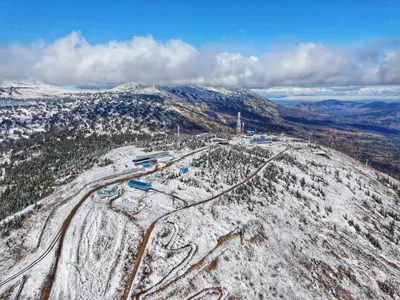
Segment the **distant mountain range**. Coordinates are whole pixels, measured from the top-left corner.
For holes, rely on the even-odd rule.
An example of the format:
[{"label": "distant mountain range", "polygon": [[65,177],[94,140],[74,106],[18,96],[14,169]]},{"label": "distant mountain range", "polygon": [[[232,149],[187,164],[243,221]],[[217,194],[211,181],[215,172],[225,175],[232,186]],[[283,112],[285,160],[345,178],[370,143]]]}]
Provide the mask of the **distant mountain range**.
[{"label": "distant mountain range", "polygon": [[[329,125],[334,124],[360,129],[380,132],[400,134],[400,103],[392,103],[378,102],[366,103],[351,101],[327,100],[316,102],[298,104],[289,108],[281,106],[270,101],[250,90],[192,86],[175,86],[145,85],[134,83],[126,83],[109,90],[69,90],[35,81],[0,82],[0,98],[43,101],[52,101],[69,99],[81,106],[89,100],[101,100],[103,106],[107,106],[113,102],[123,99],[128,102],[133,99],[147,100],[141,105],[158,105],[160,111],[173,111],[196,125],[195,127],[207,129],[226,129],[235,127],[236,115],[240,111],[247,128],[263,130],[293,131],[296,126],[313,123]],[[114,111],[115,115],[120,112]]]},{"label": "distant mountain range", "polygon": [[[216,132],[227,131],[234,132],[238,112],[240,112],[246,129],[255,129],[259,132],[274,133],[284,133],[305,138],[311,137],[315,141],[344,152],[360,160],[370,159],[373,165],[383,171],[400,176],[400,104],[378,102],[366,103],[332,100],[299,104],[292,107],[285,107],[268,100],[251,90],[193,86],[175,86],[145,85],[134,83],[126,83],[107,90],[69,90],[35,81],[21,81],[17,82],[0,82],[0,129],[2,133],[2,139],[14,138],[16,130],[26,136],[37,131],[50,129],[82,131],[86,134],[96,133],[101,134],[144,131],[176,131],[178,124],[183,132]],[[13,91],[10,96],[11,86]]]},{"label": "distant mountain range", "polygon": [[392,108],[396,108],[400,107],[400,103],[392,103],[375,101],[371,103],[358,102],[352,101],[342,101],[331,99],[333,100],[327,100],[311,103],[302,103],[295,106],[292,108],[305,109],[311,111],[329,115],[341,115],[346,113],[351,114],[374,110],[386,110]]},{"label": "distant mountain range", "polygon": [[[135,123],[135,127],[145,128],[151,125],[152,129],[169,130],[180,124],[183,131],[232,131],[236,123],[237,113],[241,112],[246,128],[284,132],[292,131],[294,127],[279,117],[278,105],[250,90],[192,86],[175,86],[145,85],[133,83],[126,83],[109,90],[68,90],[34,81],[30,82],[21,81],[19,82],[4,82],[0,83],[1,92],[0,97],[4,99],[2,106],[9,105],[4,100],[20,101],[18,105],[26,105],[28,100],[44,106],[41,110],[47,110],[46,117],[42,117],[42,112],[34,118],[36,124],[48,123],[52,124],[54,119],[71,120],[75,122],[81,118],[84,125],[89,121],[99,121],[103,117],[112,116],[114,120],[121,118],[128,118]],[[26,126],[30,119],[26,120],[27,116],[15,116],[11,122],[7,113],[7,117],[3,119],[7,126],[13,121],[23,118]],[[54,104],[57,108],[57,112],[49,111],[50,103]],[[35,114],[35,105],[31,105],[28,115]],[[61,106],[68,106],[70,109],[60,109]],[[14,92],[10,95],[11,87]],[[98,118],[94,119],[95,114]]]},{"label": "distant mountain range", "polygon": [[[96,106],[109,107],[115,101],[125,100],[125,105],[120,103],[118,107],[126,106],[133,99],[145,100],[141,104],[157,106],[159,111],[168,112],[171,119],[172,114],[179,115],[194,125],[189,127],[207,130],[226,130],[235,126],[237,112],[241,112],[246,128],[261,130],[286,131],[296,130],[296,126],[315,124],[332,126],[332,124],[370,131],[400,134],[400,103],[392,103],[378,102],[366,103],[350,101],[328,100],[316,102],[298,104],[289,108],[281,106],[270,101],[250,90],[192,86],[175,86],[145,85],[134,83],[126,83],[109,90],[69,90],[35,81],[0,82],[0,97],[5,99],[47,101],[67,100],[75,102],[78,107],[87,106],[86,101],[98,100]],[[165,120],[164,125],[169,123],[174,124],[174,120]],[[123,108],[124,114],[129,113],[128,108]],[[122,112],[113,110],[115,116]],[[150,116],[145,116],[148,121]]]},{"label": "distant mountain range", "polygon": [[365,127],[364,129],[381,132],[386,130],[390,133],[400,134],[400,103],[375,102],[369,103],[363,103],[351,101],[326,100],[318,102],[298,104],[290,108],[284,108],[280,110],[282,116],[286,117],[286,119],[295,118],[301,123],[300,119],[320,121],[332,122],[357,128]]}]

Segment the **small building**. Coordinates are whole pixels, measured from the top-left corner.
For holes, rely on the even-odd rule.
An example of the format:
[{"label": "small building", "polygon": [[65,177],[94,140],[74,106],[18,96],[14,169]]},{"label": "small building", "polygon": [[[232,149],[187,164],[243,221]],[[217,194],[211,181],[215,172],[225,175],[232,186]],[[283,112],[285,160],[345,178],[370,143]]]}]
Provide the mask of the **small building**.
[{"label": "small building", "polygon": [[128,182],[128,186],[134,188],[146,191],[149,191],[151,188],[151,184],[144,182],[143,182],[136,180],[131,180]]},{"label": "small building", "polygon": [[180,173],[186,173],[190,170],[189,169],[188,167],[183,167],[185,168],[180,168]]},{"label": "small building", "polygon": [[156,168],[161,171],[166,168],[167,164],[165,163],[157,163]]},{"label": "small building", "polygon": [[313,152],[314,155],[323,156],[323,157],[330,158],[327,152],[327,151],[324,150],[321,150]]},{"label": "small building", "polygon": [[144,162],[143,165],[143,167],[147,168],[151,166],[149,162]]},{"label": "small building", "polygon": [[192,160],[193,162],[200,161],[200,157],[196,156],[195,158],[194,156]]},{"label": "small building", "polygon": [[261,138],[255,138],[250,141],[251,144],[267,144],[272,143],[272,140],[271,139],[267,137],[262,135],[262,136],[259,137]]},{"label": "small building", "polygon": [[103,197],[112,197],[117,195],[118,191],[118,190],[117,186],[107,187],[109,186],[100,189],[96,192],[98,196]]},{"label": "small building", "polygon": [[246,133],[247,135],[251,136],[255,134],[255,130],[247,130]]},{"label": "small building", "polygon": [[169,152],[167,151],[162,151],[160,152],[151,152],[143,154],[136,155],[136,159],[132,160],[136,163],[140,163],[145,162],[159,158],[169,157]]}]

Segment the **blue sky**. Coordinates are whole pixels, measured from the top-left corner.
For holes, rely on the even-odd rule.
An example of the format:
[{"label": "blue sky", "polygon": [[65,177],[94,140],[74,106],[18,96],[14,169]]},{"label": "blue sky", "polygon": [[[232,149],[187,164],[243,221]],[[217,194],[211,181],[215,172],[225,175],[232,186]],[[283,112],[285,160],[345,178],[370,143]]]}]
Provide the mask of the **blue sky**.
[{"label": "blue sky", "polygon": [[313,0],[293,1],[286,0],[264,1],[195,1],[191,0],[179,1],[128,1],[124,0],[110,1],[50,1],[15,0],[11,1],[3,1],[0,13],[0,42],[2,46],[12,43],[28,44],[39,39],[51,41],[77,30],[81,31],[90,43],[102,43],[112,40],[126,40],[135,35],[153,35],[155,39],[165,41],[171,38],[179,38],[197,47],[209,44],[216,44],[222,47],[226,44],[248,44],[250,51],[263,51],[276,43],[299,42],[316,42],[340,46],[352,44],[378,37],[398,38],[400,30],[400,1],[393,0],[335,1],[317,1]]},{"label": "blue sky", "polygon": [[265,89],[280,86],[316,87],[323,86],[391,86],[400,85],[400,0],[331,1],[315,0],[292,1],[286,0],[264,1],[196,1],[192,0],[150,1],[46,1],[14,0],[1,2],[0,19],[0,79],[37,79],[48,83],[60,85],[107,85],[130,81],[153,84],[191,84]]}]

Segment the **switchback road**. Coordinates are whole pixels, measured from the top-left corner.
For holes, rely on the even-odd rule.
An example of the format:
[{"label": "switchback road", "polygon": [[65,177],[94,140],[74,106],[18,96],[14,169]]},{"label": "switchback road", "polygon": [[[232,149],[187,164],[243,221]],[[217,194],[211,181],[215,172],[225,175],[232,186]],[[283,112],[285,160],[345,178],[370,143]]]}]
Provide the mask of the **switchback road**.
[{"label": "switchback road", "polygon": [[[42,289],[41,298],[39,299],[48,299],[50,295],[51,289],[55,276],[66,232],[74,216],[83,203],[97,190],[113,184],[119,183],[136,178],[139,178],[160,171],[156,167],[154,170],[143,173],[139,173],[135,172],[134,174],[125,172],[105,177],[86,184],[74,194],[63,201],[62,201],[64,205],[67,199],[68,201],[79,194],[83,190],[89,186],[96,184],[90,191],[86,193],[83,197],[73,209],[64,221],[60,229],[49,245],[42,254],[27,266],[0,282],[0,287],[6,284],[27,272],[44,259],[53,249],[56,245],[57,241],[61,241],[56,249],[56,261],[52,268],[52,270],[47,279],[45,284]],[[213,146],[207,146],[189,153],[175,160],[168,163],[165,167],[168,167],[185,158],[212,147]],[[108,181],[116,177],[121,177],[112,181]],[[107,183],[101,184],[97,183],[107,181]],[[45,225],[47,225],[48,221],[47,219]],[[127,175],[121,178],[123,175]],[[42,229],[44,230],[46,226]],[[39,240],[41,240],[40,236]]]},{"label": "switchback road", "polygon": [[[267,160],[262,164],[252,173],[247,177],[240,182],[221,192],[209,198],[175,210],[167,213],[154,221],[149,227],[146,232],[142,242],[141,246],[137,255],[135,261],[134,267],[129,277],[125,286],[123,294],[121,299],[124,300],[128,299],[131,289],[133,283],[135,279],[139,269],[140,265],[142,262],[144,253],[146,249],[151,235],[157,223],[169,216],[176,213],[189,208],[207,203],[216,199],[222,196],[240,186],[246,183],[253,178],[267,165],[272,161],[276,160],[280,156],[292,147],[288,144],[285,149],[280,152]],[[139,294],[132,296],[138,299],[141,293],[137,293]]]}]

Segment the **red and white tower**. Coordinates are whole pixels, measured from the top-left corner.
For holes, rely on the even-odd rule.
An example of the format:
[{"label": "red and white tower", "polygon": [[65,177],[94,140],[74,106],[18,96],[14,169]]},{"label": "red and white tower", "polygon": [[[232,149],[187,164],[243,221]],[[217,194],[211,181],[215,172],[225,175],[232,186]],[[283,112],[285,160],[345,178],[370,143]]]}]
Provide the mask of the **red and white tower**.
[{"label": "red and white tower", "polygon": [[241,119],[241,114],[242,113],[238,112],[237,125],[236,129],[236,133],[237,135],[241,135],[243,134],[242,130]]}]

